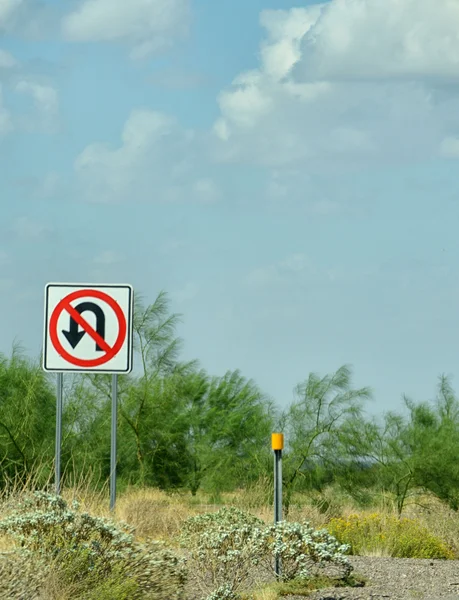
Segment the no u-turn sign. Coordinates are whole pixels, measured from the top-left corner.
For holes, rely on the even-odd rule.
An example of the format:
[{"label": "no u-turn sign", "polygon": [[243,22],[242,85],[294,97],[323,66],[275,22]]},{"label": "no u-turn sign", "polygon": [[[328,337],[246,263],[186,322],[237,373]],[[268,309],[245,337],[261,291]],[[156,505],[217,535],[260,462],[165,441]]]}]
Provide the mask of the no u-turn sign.
[{"label": "no u-turn sign", "polygon": [[93,285],[71,284],[47,284],[45,292],[45,320],[43,366],[44,370],[54,372],[84,372],[129,373],[132,368],[132,331],[133,309],[133,291],[131,285]]}]

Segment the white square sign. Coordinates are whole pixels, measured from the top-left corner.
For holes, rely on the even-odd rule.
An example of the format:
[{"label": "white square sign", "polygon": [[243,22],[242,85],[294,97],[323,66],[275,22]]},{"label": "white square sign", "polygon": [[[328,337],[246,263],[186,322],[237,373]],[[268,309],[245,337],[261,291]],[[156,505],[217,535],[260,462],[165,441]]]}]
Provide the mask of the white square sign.
[{"label": "white square sign", "polygon": [[132,339],[133,331],[133,288],[129,285],[119,285],[69,284],[49,283],[45,289],[45,320],[43,365],[44,371],[57,372],[81,372],[126,373],[131,372],[133,347]]}]

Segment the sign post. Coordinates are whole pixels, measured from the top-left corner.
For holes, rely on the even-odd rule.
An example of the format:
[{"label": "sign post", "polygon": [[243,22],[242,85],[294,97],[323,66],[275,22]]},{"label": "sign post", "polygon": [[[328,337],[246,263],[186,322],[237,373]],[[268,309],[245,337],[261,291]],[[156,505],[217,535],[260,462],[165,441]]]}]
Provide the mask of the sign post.
[{"label": "sign post", "polygon": [[132,368],[133,345],[132,341],[133,325],[133,290],[130,285],[56,284],[49,283],[45,289],[45,317],[43,369],[48,372],[57,372],[56,452],[56,493],[60,494],[61,484],[62,397],[63,381],[63,372],[86,373],[101,373],[112,374],[112,417],[111,440],[110,495],[110,509],[114,510],[116,498],[116,454],[118,374],[129,373]]},{"label": "sign post", "polygon": [[112,401],[111,424],[111,447],[110,470],[110,510],[113,511],[115,507],[116,499],[116,472],[117,450],[117,414],[118,378],[118,374],[112,374]]},{"label": "sign post", "polygon": [[63,395],[63,373],[57,373],[57,393],[56,416],[56,442],[55,446],[56,450],[55,455],[55,485],[56,495],[60,496],[61,480],[61,452],[62,430]]},{"label": "sign post", "polygon": [[[281,433],[272,433],[272,448],[274,452],[274,523],[276,524],[282,520],[282,451],[284,447],[284,435]],[[275,556],[275,572],[277,577],[279,578],[281,573],[280,556]]]}]

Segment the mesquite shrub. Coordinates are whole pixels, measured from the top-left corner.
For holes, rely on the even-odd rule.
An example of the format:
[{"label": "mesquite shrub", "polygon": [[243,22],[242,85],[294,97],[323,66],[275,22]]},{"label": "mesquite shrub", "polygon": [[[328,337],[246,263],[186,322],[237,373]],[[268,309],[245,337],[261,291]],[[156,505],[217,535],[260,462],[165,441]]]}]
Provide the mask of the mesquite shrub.
[{"label": "mesquite shrub", "polygon": [[345,554],[349,546],[339,544],[326,530],[316,531],[307,523],[294,523],[282,522],[276,525],[268,526],[262,521],[254,516],[234,508],[223,508],[217,512],[192,517],[185,522],[182,530],[181,543],[189,552],[191,565],[190,572],[194,574],[197,584],[202,592],[207,595],[207,600],[235,600],[240,592],[255,582],[257,577],[267,573],[273,574],[275,556],[280,558],[282,566],[282,580],[306,579],[331,566],[337,577],[343,578],[349,575],[352,569]]}]

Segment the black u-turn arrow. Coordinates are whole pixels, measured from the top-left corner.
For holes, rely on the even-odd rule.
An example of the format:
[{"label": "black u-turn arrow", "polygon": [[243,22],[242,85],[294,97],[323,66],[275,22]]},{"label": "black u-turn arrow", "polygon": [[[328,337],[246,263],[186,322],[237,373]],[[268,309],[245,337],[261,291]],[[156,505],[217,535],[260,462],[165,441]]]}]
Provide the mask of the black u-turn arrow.
[{"label": "black u-turn arrow", "polygon": [[[86,311],[90,311],[94,313],[96,317],[96,331],[100,336],[101,338],[105,340],[105,314],[100,306],[92,302],[82,302],[75,307],[75,309],[80,315]],[[84,336],[86,332],[85,330],[79,332],[79,324],[70,316],[70,323],[68,331],[64,330],[62,332],[74,350]],[[104,351],[97,343],[96,345],[96,351]]]}]

